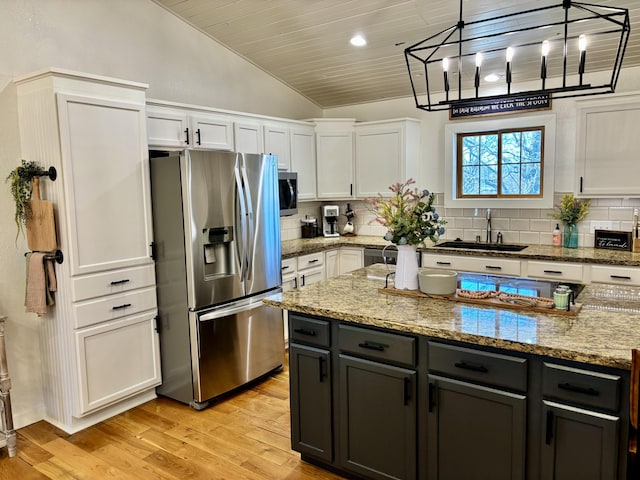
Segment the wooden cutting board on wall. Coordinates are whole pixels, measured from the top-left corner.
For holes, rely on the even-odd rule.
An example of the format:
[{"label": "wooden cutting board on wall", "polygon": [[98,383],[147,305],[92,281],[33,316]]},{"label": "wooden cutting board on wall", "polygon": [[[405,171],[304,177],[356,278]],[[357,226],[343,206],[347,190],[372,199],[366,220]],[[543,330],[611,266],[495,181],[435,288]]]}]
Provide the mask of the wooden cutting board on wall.
[{"label": "wooden cutting board on wall", "polygon": [[33,251],[49,252],[56,250],[57,246],[54,214],[52,201],[42,200],[40,196],[39,181],[38,177],[32,178],[32,198],[30,202],[31,214],[31,218],[26,222],[27,240],[28,248]]}]

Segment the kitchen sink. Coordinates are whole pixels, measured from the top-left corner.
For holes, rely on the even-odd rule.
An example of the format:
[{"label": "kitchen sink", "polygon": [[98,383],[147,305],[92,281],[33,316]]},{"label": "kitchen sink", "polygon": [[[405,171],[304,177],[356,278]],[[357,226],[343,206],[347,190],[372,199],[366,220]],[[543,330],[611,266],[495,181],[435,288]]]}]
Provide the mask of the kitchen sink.
[{"label": "kitchen sink", "polygon": [[450,241],[435,245],[437,247],[460,249],[486,250],[495,251],[500,251],[515,252],[523,250],[528,247],[525,245],[510,244],[498,243],[489,243],[473,242],[459,241]]}]

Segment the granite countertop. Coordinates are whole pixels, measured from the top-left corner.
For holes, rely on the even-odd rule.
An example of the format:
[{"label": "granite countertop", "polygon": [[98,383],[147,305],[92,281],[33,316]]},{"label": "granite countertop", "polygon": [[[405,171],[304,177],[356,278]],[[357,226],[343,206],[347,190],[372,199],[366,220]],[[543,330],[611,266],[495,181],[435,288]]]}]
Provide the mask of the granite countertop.
[{"label": "granite countertop", "polygon": [[[640,266],[640,253],[583,247],[572,249],[547,245],[529,245],[523,250],[519,252],[504,252],[481,250],[443,248],[436,245],[420,249],[425,253],[448,254],[468,256],[486,256],[519,259],[560,261],[584,263],[626,266]],[[290,240],[282,242],[282,258],[289,258],[300,255],[317,252],[334,248],[345,247],[380,248],[392,244],[377,236],[358,236],[351,237],[345,236],[329,238],[321,237],[310,239],[304,239]]]},{"label": "granite countertop", "polygon": [[640,329],[637,324],[640,312],[640,287],[605,285],[587,285],[576,301],[584,305],[578,316],[566,316],[476,305],[431,298],[416,298],[379,293],[379,289],[385,286],[386,266],[377,264],[322,282],[272,296],[264,302],[269,305],[297,312],[320,316],[397,331],[546,356],[608,367],[631,370],[631,349],[640,346]]}]

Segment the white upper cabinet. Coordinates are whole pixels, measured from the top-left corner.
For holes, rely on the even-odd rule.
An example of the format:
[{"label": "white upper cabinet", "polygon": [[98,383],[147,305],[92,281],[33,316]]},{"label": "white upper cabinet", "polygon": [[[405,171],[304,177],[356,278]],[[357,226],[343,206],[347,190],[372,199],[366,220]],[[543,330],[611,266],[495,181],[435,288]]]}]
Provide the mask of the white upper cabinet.
[{"label": "white upper cabinet", "polygon": [[153,107],[151,106],[146,108],[147,118],[148,143],[151,148],[156,146],[163,147],[184,148],[189,146],[190,138],[190,133],[188,127],[188,117],[186,113],[180,110],[160,107]]},{"label": "white upper cabinet", "polygon": [[419,121],[411,119],[399,119],[395,120],[358,123],[355,127],[355,154],[356,190],[355,196],[359,198],[376,196],[379,192],[383,195],[391,195],[387,187],[393,183],[402,182],[409,178],[418,179],[420,135]]},{"label": "white upper cabinet", "polygon": [[255,154],[264,153],[264,148],[261,123],[248,120],[239,120],[234,122],[234,143],[236,152]]},{"label": "white upper cabinet", "polygon": [[190,126],[192,138],[191,147],[195,149],[212,150],[223,150],[234,151],[233,122],[230,118],[206,113],[190,114]]},{"label": "white upper cabinet", "polygon": [[640,197],[640,164],[637,160],[637,149],[636,142],[632,140],[636,136],[640,119],[640,95],[625,95],[605,100],[578,101],[577,118],[576,175],[576,191],[579,196],[590,197]]},{"label": "white upper cabinet", "polygon": [[316,162],[315,135],[313,126],[307,126],[302,125],[290,128],[290,134],[291,170],[298,173],[298,200],[314,200],[317,194],[316,187]]},{"label": "white upper cabinet", "polygon": [[353,141],[354,119],[315,119],[316,126],[317,198],[334,200],[343,199],[351,199],[354,195],[354,150]]},{"label": "white upper cabinet", "polygon": [[278,169],[283,170],[291,170],[289,130],[288,127],[283,125],[268,124],[264,126],[264,139],[265,146],[264,153],[276,155],[278,159]]}]

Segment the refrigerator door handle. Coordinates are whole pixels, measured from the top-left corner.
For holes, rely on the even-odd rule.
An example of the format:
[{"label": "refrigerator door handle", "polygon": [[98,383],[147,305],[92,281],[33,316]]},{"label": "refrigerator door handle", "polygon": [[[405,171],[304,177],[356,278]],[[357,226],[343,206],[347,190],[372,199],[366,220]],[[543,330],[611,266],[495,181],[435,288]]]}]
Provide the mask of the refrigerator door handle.
[{"label": "refrigerator door handle", "polygon": [[249,311],[263,306],[263,302],[259,301],[248,304],[244,304],[230,308],[222,308],[219,310],[208,313],[199,317],[198,320],[201,322],[213,320],[223,317],[229,316],[240,312]]},{"label": "refrigerator door handle", "polygon": [[254,251],[254,218],[252,208],[252,198],[245,165],[241,166],[241,170],[244,188],[244,192],[246,200],[247,227],[245,247],[247,251],[246,256],[247,260],[245,274],[243,280],[248,281],[249,276],[252,269],[252,262]]},{"label": "refrigerator door handle", "polygon": [[238,194],[237,195],[240,205],[240,242],[236,242],[236,248],[240,262],[240,277],[243,284],[245,280],[247,264],[247,215],[244,191],[240,174],[240,169],[237,165],[234,169],[237,190]]}]

